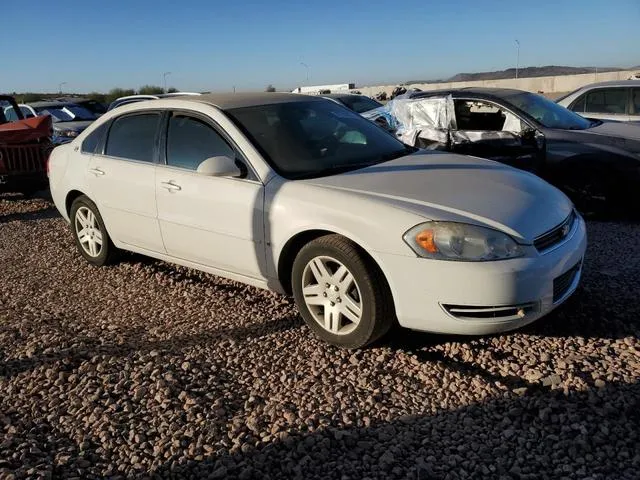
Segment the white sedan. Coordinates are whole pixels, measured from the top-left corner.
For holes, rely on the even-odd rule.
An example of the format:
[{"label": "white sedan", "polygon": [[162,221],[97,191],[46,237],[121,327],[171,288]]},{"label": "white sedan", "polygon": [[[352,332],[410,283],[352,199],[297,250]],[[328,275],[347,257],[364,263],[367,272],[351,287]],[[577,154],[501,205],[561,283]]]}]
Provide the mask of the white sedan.
[{"label": "white sedan", "polygon": [[319,337],[337,346],[360,348],[385,334],[396,321],[407,329],[454,334],[486,334],[514,329],[536,320],[562,303],[578,287],[586,245],[585,223],[564,194],[537,177],[495,162],[445,153],[416,151],[349,109],[325,99],[289,94],[266,93],[183,97],[135,103],[107,113],[70,143],[54,149],[49,163],[51,193],[59,212],[69,221],[79,252],[89,262],[100,267],[115,259],[118,250],[128,250],[294,296],[303,319]]}]

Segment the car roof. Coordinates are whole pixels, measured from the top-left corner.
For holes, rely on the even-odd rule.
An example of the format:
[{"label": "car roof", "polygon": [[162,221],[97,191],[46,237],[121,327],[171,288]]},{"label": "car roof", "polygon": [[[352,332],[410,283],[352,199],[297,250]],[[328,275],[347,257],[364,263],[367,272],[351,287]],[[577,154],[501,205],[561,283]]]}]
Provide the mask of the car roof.
[{"label": "car roof", "polygon": [[522,93],[531,93],[525,91],[516,89],[498,88],[466,87],[462,88],[425,91],[410,93],[409,98],[413,99],[418,98],[425,98],[433,96],[440,96],[451,95],[455,97],[464,96],[468,94],[477,96],[505,98]]},{"label": "car roof", "polygon": [[606,86],[611,87],[627,87],[631,86],[640,87],[640,80],[615,80],[613,81],[608,81],[593,83],[584,86],[580,88],[580,90],[589,88],[598,87],[602,87]]},{"label": "car roof", "polygon": [[56,106],[61,107],[65,105],[73,104],[73,102],[53,101],[41,101],[37,102],[32,102],[25,104],[32,107],[35,107],[40,108],[45,107],[54,107]]},{"label": "car roof", "polygon": [[232,93],[210,94],[187,96],[180,96],[177,100],[208,104],[215,106],[223,110],[264,105],[275,104],[298,102],[307,100],[310,101],[327,101],[320,96],[311,96],[300,94],[284,93],[264,92],[262,93]]},{"label": "car roof", "polygon": [[320,95],[320,96],[328,98],[332,98],[337,99],[353,97],[356,96],[361,97],[364,95],[351,93],[350,92],[346,92],[344,93],[336,93],[324,94]]}]

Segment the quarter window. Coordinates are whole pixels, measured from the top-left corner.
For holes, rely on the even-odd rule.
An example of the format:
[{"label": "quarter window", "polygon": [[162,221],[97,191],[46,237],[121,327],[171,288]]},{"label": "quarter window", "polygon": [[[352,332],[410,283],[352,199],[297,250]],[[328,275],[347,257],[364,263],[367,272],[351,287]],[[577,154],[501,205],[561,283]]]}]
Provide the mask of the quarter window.
[{"label": "quarter window", "polygon": [[493,104],[478,100],[455,100],[454,105],[457,129],[463,131],[505,131],[519,133],[522,129],[522,125],[520,119],[510,112],[502,109]]},{"label": "quarter window", "polygon": [[584,113],[585,109],[585,103],[586,95],[582,95],[571,107],[571,110],[577,113]]},{"label": "quarter window", "polygon": [[180,114],[173,114],[169,121],[167,141],[167,165],[193,170],[197,169],[200,163],[208,158],[219,156],[227,156],[235,159],[235,153],[233,149],[218,132],[205,122],[193,117]]},{"label": "quarter window", "polygon": [[86,137],[82,143],[81,150],[83,153],[92,154],[99,153],[97,150],[100,145],[108,127],[108,123],[104,123],[98,127]]},{"label": "quarter window", "polygon": [[130,115],[118,118],[112,124],[108,136],[105,154],[109,156],[147,162],[154,162],[154,153],[155,139],[160,116],[157,112],[151,114],[146,114]]},{"label": "quarter window", "polygon": [[590,113],[621,114],[619,115],[626,114],[627,100],[627,88],[616,88],[614,89],[598,89],[587,93],[586,98],[586,105],[585,112]]}]

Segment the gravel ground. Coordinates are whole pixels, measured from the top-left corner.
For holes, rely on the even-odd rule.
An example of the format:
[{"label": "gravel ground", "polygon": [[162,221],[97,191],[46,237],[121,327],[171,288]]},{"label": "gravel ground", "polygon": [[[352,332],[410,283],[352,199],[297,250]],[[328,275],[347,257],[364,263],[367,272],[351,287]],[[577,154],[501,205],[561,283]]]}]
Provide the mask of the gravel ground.
[{"label": "gravel ground", "polygon": [[111,477],[361,479],[555,478],[630,479],[640,476],[640,366],[639,321],[640,225],[589,222],[590,245],[583,286],[564,307],[521,332],[482,338],[448,338],[398,330],[372,348],[356,352],[341,351],[315,340],[299,318],[291,299],[205,274],[132,255],[115,266],[99,269],[87,265],[76,253],[68,227],[46,199],[25,200],[7,195],[0,197],[0,478],[98,478]]}]

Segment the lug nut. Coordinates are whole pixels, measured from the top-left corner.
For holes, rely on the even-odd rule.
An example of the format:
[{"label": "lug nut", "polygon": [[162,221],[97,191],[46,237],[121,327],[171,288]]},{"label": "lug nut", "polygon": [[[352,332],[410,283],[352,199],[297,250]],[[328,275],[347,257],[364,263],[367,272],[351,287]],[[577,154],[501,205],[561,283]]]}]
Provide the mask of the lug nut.
[{"label": "lug nut", "polygon": [[328,283],[326,283],[325,286],[327,289],[330,288],[330,284]]},{"label": "lug nut", "polygon": [[323,297],[327,297],[327,293],[325,292],[323,292]]},{"label": "lug nut", "polygon": [[341,299],[339,296],[336,300],[337,303],[341,303]]},{"label": "lug nut", "polygon": [[332,307],[336,305],[335,304],[332,300],[330,303],[330,304]]},{"label": "lug nut", "polygon": [[339,291],[339,287],[338,286],[334,286],[334,289],[336,292]]}]

